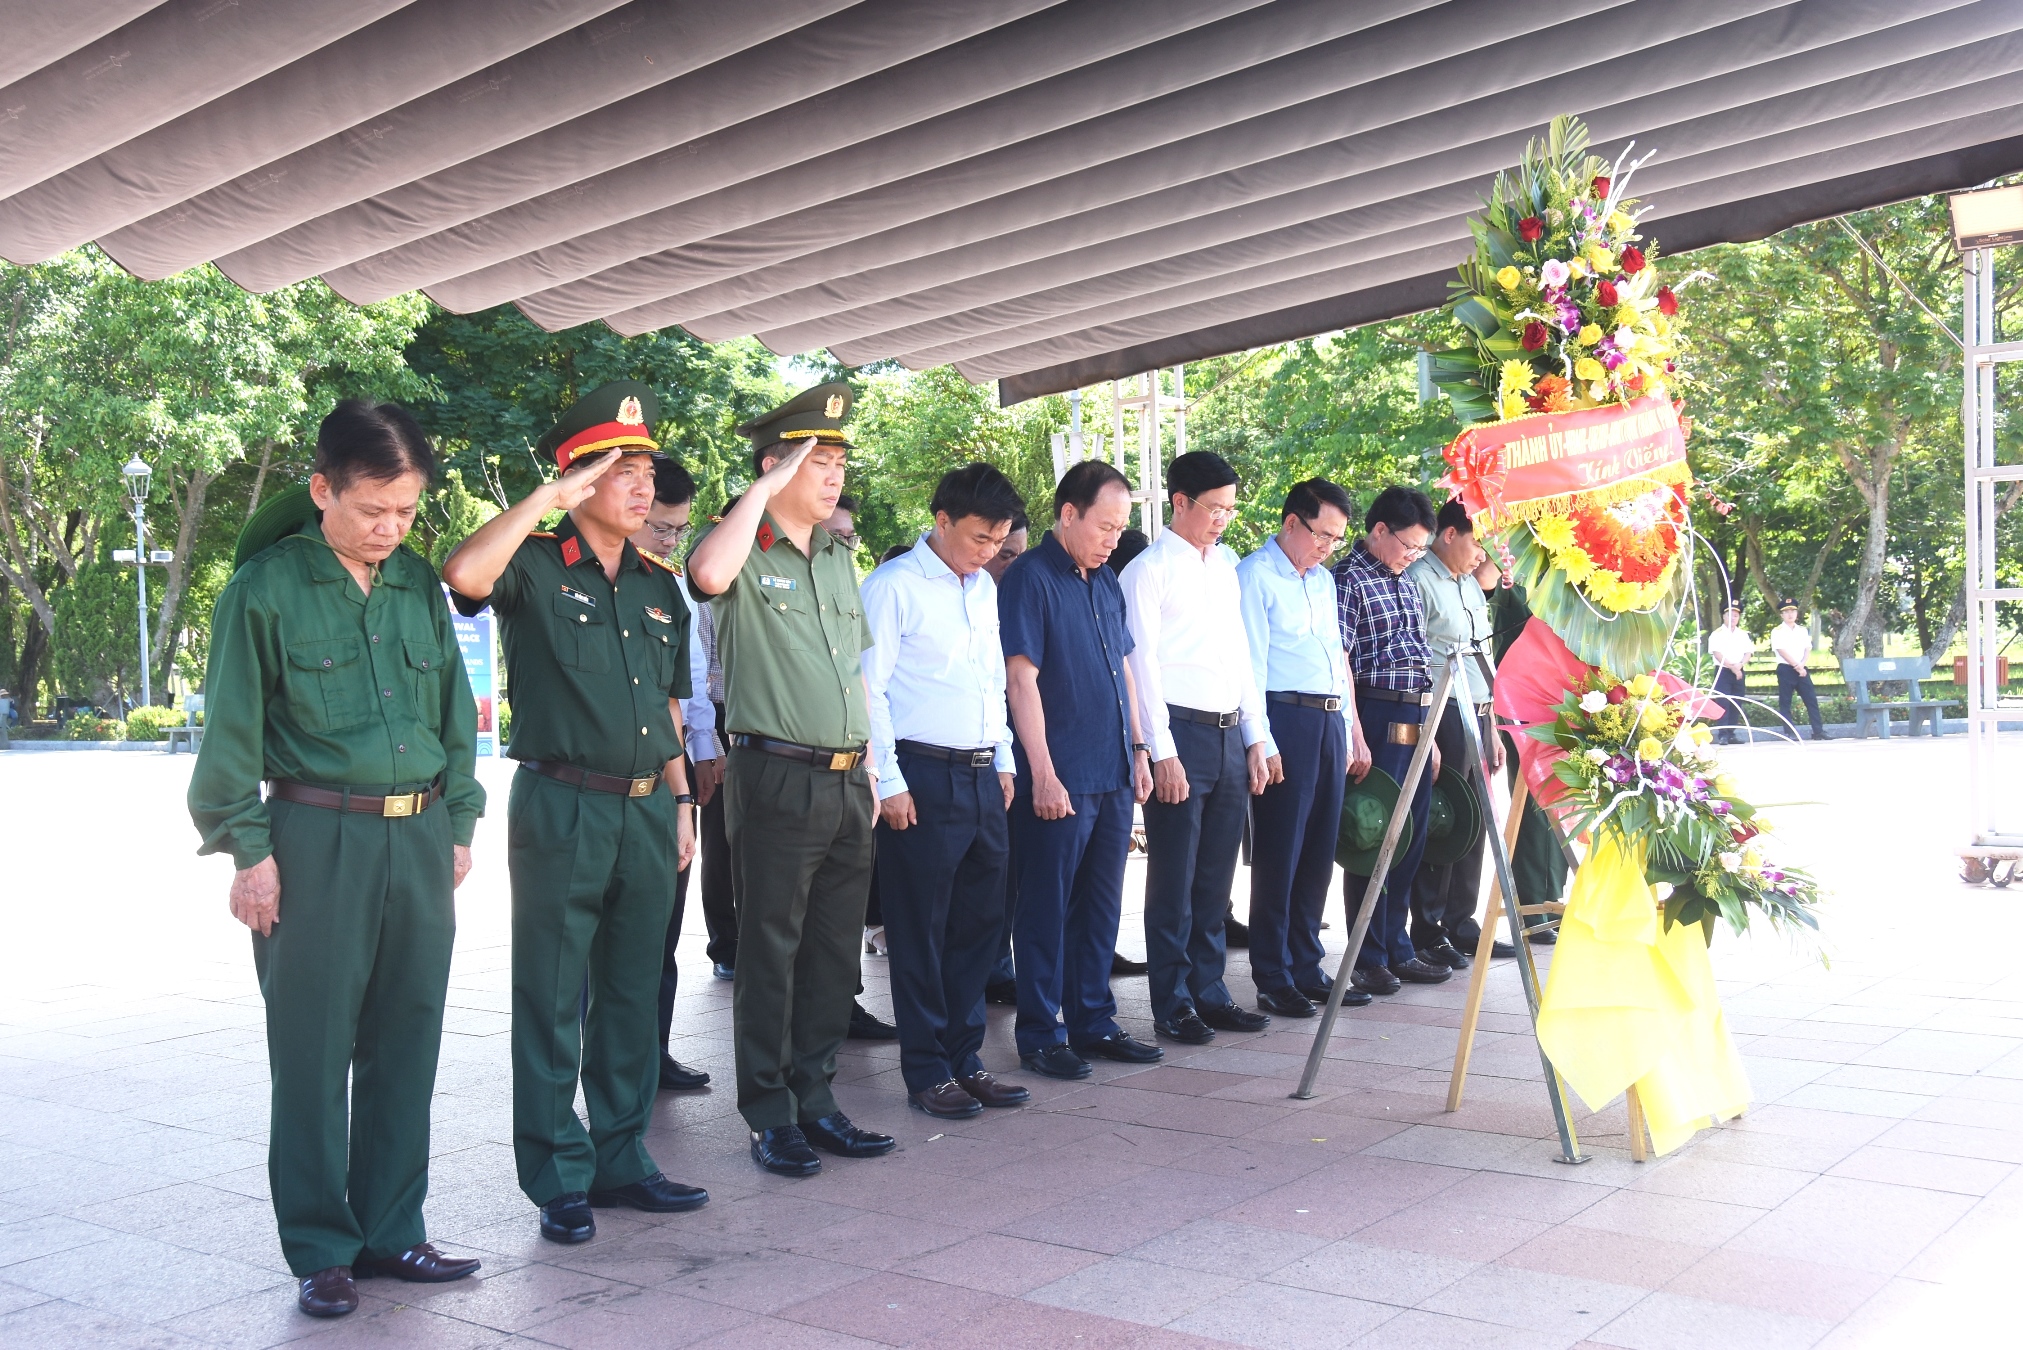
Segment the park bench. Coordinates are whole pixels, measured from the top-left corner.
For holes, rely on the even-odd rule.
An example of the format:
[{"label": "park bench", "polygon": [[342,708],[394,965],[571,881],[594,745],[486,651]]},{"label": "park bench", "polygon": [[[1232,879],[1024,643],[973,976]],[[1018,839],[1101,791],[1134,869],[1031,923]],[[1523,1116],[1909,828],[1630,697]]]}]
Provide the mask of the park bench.
[{"label": "park bench", "polygon": [[203,711],[205,697],[193,694],[185,696],[186,722],[184,726],[167,728],[167,753],[176,754],[179,746],[186,746],[193,753],[200,751],[203,729],[198,720]]},{"label": "park bench", "polygon": [[[1907,714],[1907,730],[1915,736],[1921,722],[1928,723],[1932,737],[1942,734],[1942,720],[1946,709],[1958,701],[1924,699],[1919,682],[1930,679],[1932,662],[1924,657],[1885,658],[1841,659],[1840,667],[1853,699],[1856,737],[1865,737],[1872,723],[1883,740],[1890,737],[1893,711],[1904,710]],[[1894,699],[1871,697],[1870,684],[1903,684],[1907,691],[1906,697]]]}]

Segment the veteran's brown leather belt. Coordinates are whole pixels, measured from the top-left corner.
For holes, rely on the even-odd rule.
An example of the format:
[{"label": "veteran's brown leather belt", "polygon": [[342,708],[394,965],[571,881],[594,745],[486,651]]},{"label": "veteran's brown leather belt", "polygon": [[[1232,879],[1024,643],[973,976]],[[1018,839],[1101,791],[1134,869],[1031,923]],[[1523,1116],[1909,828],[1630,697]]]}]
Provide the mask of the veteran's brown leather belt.
[{"label": "veteran's brown leather belt", "polygon": [[1334,695],[1323,695],[1286,691],[1271,691],[1266,694],[1266,701],[1328,711],[1340,711],[1343,705],[1342,697]]},{"label": "veteran's brown leather belt", "polygon": [[1168,704],[1169,716],[1174,719],[1226,729],[1238,726],[1241,719],[1240,711],[1214,712],[1176,705]]},{"label": "veteran's brown leather belt", "polygon": [[326,809],[394,818],[418,816],[443,796],[442,784],[438,782],[425,791],[382,796],[365,794],[343,789],[329,789],[287,780],[267,780],[269,797]]},{"label": "veteran's brown leather belt", "polygon": [[1367,699],[1379,701],[1424,706],[1431,704],[1431,691],[1409,692],[1391,690],[1359,683],[1356,687],[1356,694],[1359,699]]},{"label": "veteran's brown leather belt", "polygon": [[779,757],[810,764],[815,767],[841,772],[852,770],[864,760],[863,748],[847,751],[808,746],[748,733],[735,733],[730,738],[732,746],[756,749]]},{"label": "veteran's brown leather belt", "polygon": [[570,785],[607,793],[637,798],[650,796],[662,780],[658,773],[632,777],[612,775],[591,771],[566,763],[551,761],[522,761],[522,768]]},{"label": "veteran's brown leather belt", "polygon": [[901,739],[896,742],[896,750],[973,768],[991,767],[995,763],[996,751],[991,748],[969,748],[953,749],[907,739]]}]

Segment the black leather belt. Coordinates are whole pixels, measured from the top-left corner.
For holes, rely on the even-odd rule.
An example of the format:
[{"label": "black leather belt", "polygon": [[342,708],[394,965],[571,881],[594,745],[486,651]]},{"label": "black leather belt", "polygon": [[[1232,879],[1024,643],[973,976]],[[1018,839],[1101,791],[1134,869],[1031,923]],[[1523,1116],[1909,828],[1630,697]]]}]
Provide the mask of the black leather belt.
[{"label": "black leather belt", "polygon": [[731,744],[736,747],[757,749],[766,753],[834,771],[843,772],[856,768],[865,758],[863,748],[847,751],[808,746],[748,733],[735,733],[730,738]]},{"label": "black leather belt", "polygon": [[1356,694],[1359,699],[1371,699],[1376,701],[1425,706],[1430,705],[1431,699],[1430,691],[1406,692],[1384,689],[1359,683],[1356,687]]},{"label": "black leather belt", "polygon": [[1340,696],[1284,691],[1270,691],[1265,696],[1267,701],[1327,711],[1340,711],[1344,702]]},{"label": "black leather belt", "polygon": [[993,748],[954,749],[901,738],[896,744],[897,750],[934,759],[975,768],[989,767],[995,763],[996,753]]},{"label": "black leather belt", "polygon": [[557,761],[522,761],[522,768],[567,784],[602,792],[636,798],[650,796],[662,780],[658,773],[634,777],[604,774]]},{"label": "black leather belt", "polygon": [[369,795],[346,789],[323,788],[288,780],[268,780],[269,797],[331,810],[381,816],[387,818],[402,818],[420,815],[443,796],[440,780],[424,791],[385,795]]},{"label": "black leather belt", "polygon": [[1238,726],[1241,719],[1240,711],[1224,712],[1210,712],[1176,705],[1168,704],[1169,715],[1174,719],[1226,729]]}]

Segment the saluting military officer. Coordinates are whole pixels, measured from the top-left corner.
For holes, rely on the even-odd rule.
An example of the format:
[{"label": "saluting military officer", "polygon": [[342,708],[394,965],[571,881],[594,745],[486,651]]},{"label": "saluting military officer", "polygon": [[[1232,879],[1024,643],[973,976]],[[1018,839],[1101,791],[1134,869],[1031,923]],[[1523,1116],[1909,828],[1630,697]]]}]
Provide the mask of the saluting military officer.
[{"label": "saluting military officer", "polygon": [[810,1176],[822,1168],[811,1146],[844,1157],[874,1157],[895,1147],[892,1137],[859,1129],[837,1106],[830,1085],[859,982],[858,951],[872,865],[875,778],[864,758],[871,725],[859,654],[872,644],[850,551],[821,525],[838,506],[849,444],[841,428],[852,398],[846,383],[817,386],[737,430],[752,439],[756,482],[691,552],[688,581],[696,598],[711,602],[725,675],[730,748],[723,792],[739,925],[734,1011],[738,1104],[750,1129],[753,1160],[778,1175]]},{"label": "saluting military officer", "polygon": [[279,1234],[304,1313],[332,1318],[357,1308],[356,1275],[438,1283],[471,1275],[479,1261],[446,1257],[426,1241],[424,1218],[432,1098],[454,931],[453,891],[471,867],[470,841],[485,798],[474,777],[476,713],[447,606],[430,564],[402,545],[436,461],[416,421],[400,407],[345,400],[320,425],[310,486],[278,496],[252,518],[240,538],[233,577],[216,605],[206,677],[207,730],[187,794],[204,853],[228,852],[238,870],[230,890],[231,913],[249,927],[265,1006],[272,1082],[269,1175]]},{"label": "saluting military officer", "polygon": [[[514,715],[507,754],[521,762],[508,803],[508,844],[513,906],[512,974],[515,1155],[520,1185],[541,1210],[541,1235],[568,1244],[594,1236],[592,1208],[622,1205],[653,1212],[687,1211],[707,1202],[707,1192],[665,1179],[643,1143],[659,1079],[658,988],[676,873],[693,855],[692,806],[682,759],[678,701],[689,696],[688,613],[677,573],[627,542],[645,523],[654,498],[657,398],[644,384],[616,381],[582,396],[539,443],[563,472],[473,534],[445,563],[444,576],[466,614],[490,605],[500,617]],[[588,1131],[573,1110],[579,1069],[590,1121]],[[551,533],[534,527],[556,508],[568,513]],[[588,1015],[580,1014],[587,966]]]}]

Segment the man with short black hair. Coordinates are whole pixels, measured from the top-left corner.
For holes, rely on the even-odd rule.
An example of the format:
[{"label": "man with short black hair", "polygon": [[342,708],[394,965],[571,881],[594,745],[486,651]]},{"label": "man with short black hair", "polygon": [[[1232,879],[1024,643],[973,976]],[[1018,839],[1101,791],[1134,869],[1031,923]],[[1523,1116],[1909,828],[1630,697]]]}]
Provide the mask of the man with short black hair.
[{"label": "man with short black hair", "polygon": [[1014,766],[1007,716],[996,587],[982,567],[998,552],[1020,503],[1010,480],[989,464],[975,463],[942,476],[932,499],[934,525],[908,550],[876,569],[861,586],[873,643],[863,657],[880,798],[876,853],[902,1073],[912,1107],[937,1117],[958,1118],[1027,1101],[1027,1089],[997,1082],[979,1058],[985,1031],[984,989],[1004,922],[1003,896]]},{"label": "man with short black hair", "polygon": [[[1436,524],[1435,508],[1423,492],[1395,485],[1380,492],[1364,516],[1365,535],[1334,569],[1341,634],[1354,683],[1358,721],[1374,765],[1402,785],[1422,731],[1426,703],[1430,701],[1429,653],[1418,590],[1402,573],[1427,552]],[[1412,797],[1412,837],[1398,851],[1382,884],[1353,977],[1357,989],[1384,996],[1398,991],[1401,980],[1435,984],[1450,978],[1451,968],[1419,959],[1408,934],[1409,899],[1423,850],[1432,782],[1441,764],[1437,745]],[[1370,878],[1344,873],[1345,908],[1353,918],[1371,897]]]},{"label": "man with short black hair", "polygon": [[[1713,735],[1715,744],[1733,744],[1737,738],[1736,728],[1747,724],[1741,700],[1745,697],[1747,664],[1754,652],[1754,641],[1741,625],[1742,606],[1731,599],[1724,608],[1722,625],[1707,636],[1707,652],[1717,669],[1713,688],[1714,700],[1722,709],[1722,714],[1715,722]],[[1788,700],[1784,710],[1788,718]]]},{"label": "man with short black hair", "polygon": [[186,795],[206,853],[232,856],[231,914],[251,929],[272,1075],[268,1178],[283,1256],[298,1281],[298,1307],[313,1317],[338,1317],[358,1307],[355,1277],[381,1275],[425,1283],[463,1279],[480,1263],[446,1256],[427,1241],[423,1210],[428,1182],[430,1115],[455,927],[452,893],[471,867],[470,843],[486,797],[474,776],[476,713],[450,616],[433,568],[403,544],[435,467],[434,453],[410,413],[394,405],[345,400],[320,424],[310,485],[272,498],[241,532],[232,578],[217,601],[206,673],[207,730]]},{"label": "man with short black hair", "polygon": [[1770,635],[1769,643],[1777,659],[1776,671],[1780,716],[1787,727],[1791,726],[1794,693],[1803,700],[1808,712],[1814,742],[1824,740],[1826,735],[1815,687],[1809,672],[1809,658],[1813,640],[1808,629],[1799,622],[1799,606],[1795,600],[1786,597],[1780,604],[1780,624]]},{"label": "man with short black hair", "polygon": [[1054,492],[1055,528],[1007,570],[1000,592],[1001,631],[1018,768],[1011,822],[1020,871],[1015,933],[1018,1002],[1017,1041],[1023,1067],[1046,1076],[1076,1080],[1089,1074],[1088,1054],[1139,1064],[1163,1058],[1161,1049],[1135,1040],[1118,1027],[1108,981],[1119,923],[1133,806],[1151,794],[1151,774],[1138,724],[1123,593],[1105,564],[1129,520],[1130,485],[1112,465],[1085,460],[1069,468]]},{"label": "man with short black hair", "polygon": [[[1348,681],[1337,611],[1336,587],[1324,563],[1345,539],[1352,502],[1338,485],[1316,477],[1294,484],[1283,503],[1280,531],[1237,565],[1242,615],[1254,682],[1263,692],[1269,734],[1264,742],[1270,782],[1253,803],[1249,956],[1260,1010],[1281,1016],[1310,1019],[1333,983],[1322,968],[1321,921],[1330,883],[1347,776],[1367,774],[1369,754],[1356,727],[1354,693]],[[1342,993],[1346,1006],[1368,1004],[1371,996],[1353,988]]]},{"label": "man with short black hair", "polygon": [[[1434,734],[1444,763],[1462,771],[1467,763],[1464,717],[1474,716],[1490,773],[1501,769],[1502,745],[1493,725],[1493,670],[1489,646],[1493,631],[1485,591],[1500,579],[1475,537],[1473,521],[1459,499],[1442,504],[1436,518],[1437,531],[1427,553],[1409,566],[1405,574],[1419,592],[1425,631],[1432,659],[1443,666],[1453,652],[1461,652],[1461,675]],[[1479,830],[1458,858],[1444,862],[1422,862],[1413,884],[1409,937],[1416,952],[1423,960],[1453,969],[1465,969],[1471,962],[1459,945],[1480,936],[1474,913],[1479,896],[1485,834]]]},{"label": "man with short black hair", "polygon": [[1122,572],[1140,727],[1151,745],[1154,797],[1144,805],[1147,865],[1144,895],[1144,919],[1155,1030],[1185,1044],[1205,1044],[1220,1030],[1257,1032],[1270,1025],[1268,1016],[1237,1007],[1223,979],[1227,953],[1224,925],[1249,801],[1267,785],[1269,733],[1245,638],[1235,554],[1219,541],[1236,512],[1237,476],[1225,460],[1211,452],[1192,452],[1175,457],[1164,475],[1172,502],[1172,524]]}]

